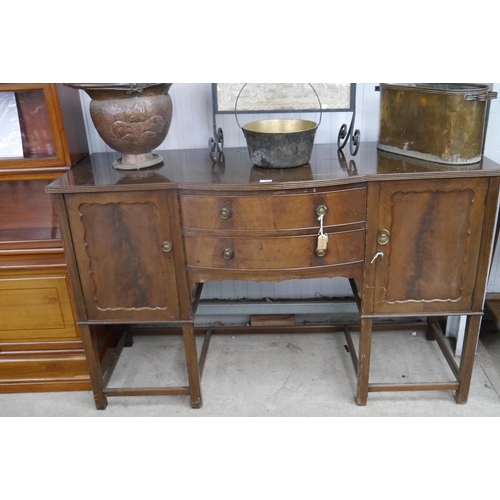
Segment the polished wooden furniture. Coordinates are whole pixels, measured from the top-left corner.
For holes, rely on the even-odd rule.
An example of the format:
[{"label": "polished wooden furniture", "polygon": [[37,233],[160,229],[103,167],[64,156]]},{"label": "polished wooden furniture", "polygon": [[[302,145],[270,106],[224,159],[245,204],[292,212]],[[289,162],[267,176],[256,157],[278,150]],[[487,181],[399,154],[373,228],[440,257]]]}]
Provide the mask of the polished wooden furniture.
[{"label": "polished wooden furniture", "polygon": [[[498,203],[500,165],[485,158],[477,164],[458,167],[432,163],[378,151],[375,144],[363,144],[356,157],[345,156],[332,145],[316,145],[309,165],[290,169],[268,169],[251,166],[246,149],[230,149],[215,163],[204,150],[164,151],[164,165],[139,172],[118,172],[111,167],[115,154],[93,154],[48,187],[57,208],[97,408],[106,408],[108,395],[189,394],[193,408],[202,406],[200,376],[205,361],[210,331],[198,359],[193,322],[202,284],[210,280],[255,280],[276,281],[317,277],[348,277],[360,311],[359,346],[355,349],[349,325],[335,325],[346,334],[357,378],[356,403],[365,405],[370,391],[453,390],[458,404],[467,401],[483,305]],[[118,388],[108,387],[112,365],[99,362],[96,325],[180,324],[185,344],[187,384],[181,387]],[[418,317],[429,317],[429,335],[436,339],[456,379],[450,381],[401,384],[372,384],[369,377],[373,322],[375,318]],[[468,318],[463,354],[458,365],[446,345],[436,317],[465,314]],[[130,339],[124,335],[121,346]]]},{"label": "polished wooden furniture", "polygon": [[52,84],[0,84],[0,98],[8,95],[11,103],[15,102],[18,118],[20,153],[11,157],[4,155],[0,156],[0,392],[17,392],[87,390],[91,387],[83,348],[79,333],[58,223],[51,197],[45,193],[46,186],[79,160],[88,155],[80,101],[77,93],[60,85]]}]

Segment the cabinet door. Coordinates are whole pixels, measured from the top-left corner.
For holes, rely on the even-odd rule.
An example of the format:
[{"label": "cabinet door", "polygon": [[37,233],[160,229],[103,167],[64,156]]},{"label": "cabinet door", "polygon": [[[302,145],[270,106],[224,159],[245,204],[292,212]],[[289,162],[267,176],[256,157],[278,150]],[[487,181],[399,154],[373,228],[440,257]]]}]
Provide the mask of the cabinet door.
[{"label": "cabinet door", "polygon": [[[376,218],[370,217],[372,224],[376,223],[376,230],[369,231],[367,262],[374,279],[373,313],[430,313],[467,311],[471,309],[485,209],[485,199],[489,179],[481,178],[459,179],[424,180],[385,182],[379,183],[378,204],[369,208],[379,214]],[[384,252],[380,255],[370,264],[377,252]]]},{"label": "cabinet door", "polygon": [[171,247],[170,219],[166,191],[145,192],[74,194],[65,195],[73,243],[88,319],[139,320],[144,321],[178,318],[179,308],[174,260],[176,254],[182,259],[182,249]]}]

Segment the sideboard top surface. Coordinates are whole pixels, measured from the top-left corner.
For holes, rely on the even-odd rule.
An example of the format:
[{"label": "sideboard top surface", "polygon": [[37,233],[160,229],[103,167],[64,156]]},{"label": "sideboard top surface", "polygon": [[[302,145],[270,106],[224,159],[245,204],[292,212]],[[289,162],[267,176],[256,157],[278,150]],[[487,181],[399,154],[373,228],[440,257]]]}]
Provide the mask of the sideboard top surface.
[{"label": "sideboard top surface", "polygon": [[375,143],[363,143],[360,147],[357,155],[353,157],[347,152],[338,151],[336,144],[315,144],[309,165],[284,169],[263,168],[252,165],[246,148],[227,148],[220,160],[214,163],[206,149],[170,150],[157,152],[164,158],[163,164],[137,171],[119,171],[112,167],[113,161],[120,157],[119,153],[96,153],[80,162],[47,187],[46,192],[53,193],[144,190],[159,189],[256,190],[286,189],[329,186],[379,180],[415,179],[459,177],[500,176],[500,165],[485,157],[479,162],[467,165],[450,165],[426,161],[378,150]]}]

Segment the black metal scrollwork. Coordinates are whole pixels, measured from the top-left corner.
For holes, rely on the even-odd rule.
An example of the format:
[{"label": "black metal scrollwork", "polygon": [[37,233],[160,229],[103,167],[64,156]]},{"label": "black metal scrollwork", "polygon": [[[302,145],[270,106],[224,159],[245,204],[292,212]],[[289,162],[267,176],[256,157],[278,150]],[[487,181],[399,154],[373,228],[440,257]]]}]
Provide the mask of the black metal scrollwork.
[{"label": "black metal scrollwork", "polygon": [[357,154],[360,144],[360,132],[357,128],[353,133],[355,118],[355,110],[348,130],[346,123],[344,124],[340,128],[337,140],[337,145],[339,150],[343,149],[349,139],[350,148],[350,152],[353,157]]},{"label": "black metal scrollwork", "polygon": [[[354,129],[356,105],[355,104],[355,85],[351,84],[351,92],[353,96],[349,109],[339,109],[338,111],[353,111],[352,119],[349,127],[344,123],[339,130],[337,141],[338,151],[343,150],[349,140],[349,145],[351,156],[355,156],[359,150],[360,142],[360,133],[359,129]],[[213,137],[208,139],[209,154],[213,162],[217,162],[223,153],[224,144],[224,140],[222,128],[216,128],[216,115],[222,111],[218,111],[217,98],[217,84],[212,84],[213,118]],[[325,111],[337,111],[336,109],[329,109]],[[323,110],[320,102],[321,113],[326,110]],[[292,110],[298,112],[301,110]],[[310,110],[302,110],[305,111],[312,111]],[[221,112],[226,114],[226,111]],[[312,86],[314,92],[316,92]],[[236,113],[236,108],[234,112]]]}]

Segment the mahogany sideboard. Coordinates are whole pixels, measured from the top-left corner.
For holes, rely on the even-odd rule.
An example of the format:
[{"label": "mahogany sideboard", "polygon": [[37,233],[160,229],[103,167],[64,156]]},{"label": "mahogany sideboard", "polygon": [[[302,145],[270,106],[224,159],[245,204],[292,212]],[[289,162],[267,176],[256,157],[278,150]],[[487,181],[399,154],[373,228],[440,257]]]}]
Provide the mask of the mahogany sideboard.
[{"label": "mahogany sideboard", "polygon": [[[160,152],[165,161],[158,166],[134,172],[115,171],[111,165],[119,154],[92,154],[45,188],[53,197],[58,217],[97,409],[105,409],[108,396],[187,394],[194,409],[202,405],[200,376],[206,357],[209,332],[199,358],[195,342],[194,318],[203,283],[212,280],[278,281],[316,277],[348,277],[360,312],[359,344],[355,347],[348,327],[344,328],[357,378],[356,403],[365,406],[370,391],[454,390],[457,403],[467,402],[484,301],[497,217],[500,165],[486,158],[472,165],[443,165],[379,151],[374,144],[363,144],[355,158],[338,150],[335,145],[316,145],[309,165],[287,169],[268,169],[252,166],[246,148],[230,148],[214,163],[206,150],[177,150]],[[187,386],[108,388],[112,363],[102,364],[98,350],[99,337],[94,331],[97,326],[97,325],[180,324],[185,347]],[[375,318],[416,317],[429,317],[428,323],[455,377],[453,381],[395,384],[369,382],[373,322]],[[435,317],[462,314],[468,318],[462,355],[458,363],[450,352]],[[125,333],[116,347],[115,362],[127,339]]]}]

